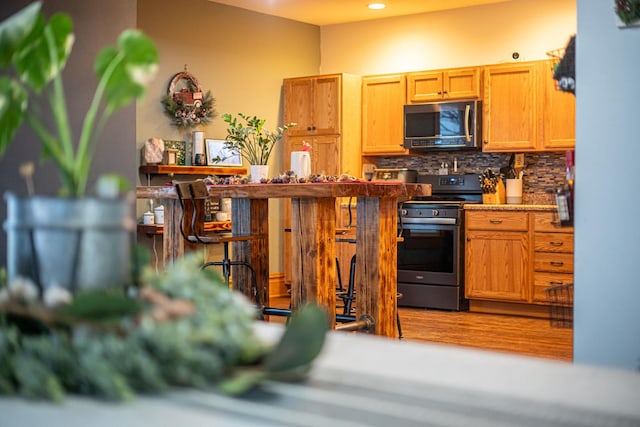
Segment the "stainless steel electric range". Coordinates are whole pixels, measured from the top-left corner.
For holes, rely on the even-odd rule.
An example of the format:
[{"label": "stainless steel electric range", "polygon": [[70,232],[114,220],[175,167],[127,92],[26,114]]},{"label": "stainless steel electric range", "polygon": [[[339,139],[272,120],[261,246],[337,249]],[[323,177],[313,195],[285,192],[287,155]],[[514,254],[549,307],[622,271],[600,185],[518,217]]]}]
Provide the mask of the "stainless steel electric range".
[{"label": "stainless steel electric range", "polygon": [[398,305],[403,306],[440,309],[459,311],[468,309],[468,301],[464,297],[464,212],[463,207],[465,203],[481,203],[482,193],[477,174],[451,175],[435,175],[417,174],[417,182],[432,184],[432,196],[413,199],[400,204],[398,215],[398,235],[402,238],[398,245],[397,267],[398,271],[398,290],[403,296],[398,301]]}]

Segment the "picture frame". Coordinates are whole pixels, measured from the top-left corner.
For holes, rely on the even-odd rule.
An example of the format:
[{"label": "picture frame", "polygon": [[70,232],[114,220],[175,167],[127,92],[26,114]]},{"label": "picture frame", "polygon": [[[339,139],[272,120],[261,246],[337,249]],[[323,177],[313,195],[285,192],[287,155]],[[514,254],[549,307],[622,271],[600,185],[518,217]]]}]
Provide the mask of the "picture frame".
[{"label": "picture frame", "polygon": [[207,138],[205,141],[205,146],[207,162],[207,165],[212,166],[242,166],[242,159],[239,152],[236,150],[230,150],[225,147],[225,140]]}]

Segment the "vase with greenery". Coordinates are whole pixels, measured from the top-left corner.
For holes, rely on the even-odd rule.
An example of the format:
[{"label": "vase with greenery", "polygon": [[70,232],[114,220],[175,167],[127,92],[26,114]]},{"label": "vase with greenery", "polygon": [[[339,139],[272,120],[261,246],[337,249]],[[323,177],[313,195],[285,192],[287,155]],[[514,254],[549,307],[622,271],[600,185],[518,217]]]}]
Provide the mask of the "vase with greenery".
[{"label": "vase with greenery", "polygon": [[[295,125],[295,123],[290,123],[278,128],[274,131],[270,131],[264,128],[266,120],[240,113],[235,117],[227,113],[222,116],[224,121],[228,124],[227,131],[227,135],[225,139],[225,148],[233,152],[237,152],[248,162],[250,166],[267,166],[272,152],[277,142],[281,140],[285,131]],[[256,182],[260,181],[252,171],[252,180]]]},{"label": "vase with greenery", "polygon": [[135,230],[132,194],[121,191],[127,183],[123,178],[108,174],[99,178],[96,185],[98,197],[87,197],[87,183],[99,136],[109,118],[116,112],[144,94],[146,85],[155,74],[159,55],[154,43],[138,30],[124,30],[115,45],[106,47],[97,54],[94,67],[98,82],[81,127],[78,139],[74,141],[63,83],[62,72],[70,55],[74,41],[73,24],[68,14],[56,13],[47,20],[41,10],[42,2],[34,2],[0,23],[0,156],[4,153],[24,122],[30,127],[41,144],[43,160],[52,161],[58,169],[62,185],[58,197],[38,197],[20,198],[7,193],[7,266],[10,279],[19,275],[31,277],[42,287],[49,285],[45,281],[69,287],[80,282],[88,286],[99,286],[115,280],[124,280],[124,271],[132,264],[128,258],[131,235]]}]

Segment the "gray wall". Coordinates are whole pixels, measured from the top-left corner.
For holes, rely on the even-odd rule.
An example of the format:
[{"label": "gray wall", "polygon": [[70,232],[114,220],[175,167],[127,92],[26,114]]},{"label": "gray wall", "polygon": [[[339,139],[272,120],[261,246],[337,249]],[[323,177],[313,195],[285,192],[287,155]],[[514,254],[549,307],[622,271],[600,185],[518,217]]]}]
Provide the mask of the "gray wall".
[{"label": "gray wall", "polygon": [[[76,38],[74,47],[63,75],[74,136],[79,136],[82,120],[92,98],[97,82],[93,72],[93,62],[99,50],[109,44],[114,44],[123,29],[136,27],[136,1],[128,0],[111,0],[107,2],[100,0],[46,0],[44,6],[46,16],[58,11],[67,12],[74,20]],[[14,142],[0,159],[0,194],[10,191],[20,195],[26,195],[26,186],[18,171],[20,164],[30,161],[36,163],[35,182],[36,193],[40,195],[55,195],[60,187],[60,181],[55,167],[49,162],[44,163],[40,162],[40,146],[30,128],[24,126],[18,133]],[[117,172],[128,178],[131,183],[135,184],[137,175],[136,171],[137,167],[135,147],[136,115],[135,108],[132,104],[112,117],[102,135],[100,144],[95,157],[90,186],[97,175],[107,172]],[[4,19],[31,2],[24,0],[3,0],[0,6],[0,19]],[[6,235],[3,229],[0,235],[0,265],[6,265]],[[0,221],[4,223],[6,216],[6,207],[3,200],[0,204]]]},{"label": "gray wall", "polygon": [[613,1],[591,0],[578,0],[576,125],[577,129],[576,174],[575,267],[575,301],[574,362],[640,369],[640,267],[640,229],[637,224],[640,202],[638,198],[638,161],[640,154],[639,118],[640,82],[638,78],[640,67],[640,27],[623,29],[617,28]]}]

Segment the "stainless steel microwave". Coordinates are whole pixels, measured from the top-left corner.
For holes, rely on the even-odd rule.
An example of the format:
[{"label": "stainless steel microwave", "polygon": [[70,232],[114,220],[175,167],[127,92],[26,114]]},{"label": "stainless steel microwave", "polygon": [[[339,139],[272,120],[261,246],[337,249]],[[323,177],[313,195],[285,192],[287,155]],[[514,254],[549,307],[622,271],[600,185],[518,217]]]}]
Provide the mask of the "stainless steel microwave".
[{"label": "stainless steel microwave", "polygon": [[474,149],[479,149],[481,145],[481,100],[467,100],[404,105],[404,147],[411,150]]}]

